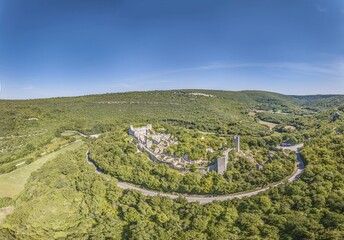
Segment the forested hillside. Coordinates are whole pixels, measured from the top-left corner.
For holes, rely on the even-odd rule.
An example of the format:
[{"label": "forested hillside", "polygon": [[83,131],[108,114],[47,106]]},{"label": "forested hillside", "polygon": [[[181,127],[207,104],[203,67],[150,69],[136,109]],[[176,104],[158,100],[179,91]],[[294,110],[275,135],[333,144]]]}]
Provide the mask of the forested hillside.
[{"label": "forested hillside", "polygon": [[[1,157],[0,164],[7,163],[23,157],[47,144],[65,130],[76,130],[87,133],[99,133],[109,131],[114,126],[120,125],[126,128],[129,124],[154,123],[163,122],[191,129],[195,129],[222,134],[232,133],[244,135],[257,135],[264,136],[269,135],[269,130],[248,116],[249,109],[258,108],[281,110],[289,112],[306,112],[297,105],[293,105],[295,98],[266,92],[235,92],[200,90],[185,90],[183,91],[164,91],[124,93],[97,95],[69,98],[64,98],[29,100],[23,101],[0,100],[0,118]],[[194,92],[202,92],[215,97],[209,97],[187,94]]]},{"label": "forested hillside", "polygon": [[[169,91],[135,92],[33,100],[0,100],[0,176],[15,176],[8,179],[8,187],[0,197],[0,239],[208,239],[344,239],[344,117],[343,96],[287,96],[269,92],[251,91],[176,90]],[[233,136],[239,134],[241,138],[241,153],[230,152],[228,166],[223,176],[215,172],[201,173],[191,169],[185,174],[171,168],[167,165],[152,162],[144,152],[139,152],[127,130],[130,125],[141,126],[148,124],[163,127],[181,139],[181,145],[172,149],[174,154],[194,153],[197,157],[201,156],[211,140],[218,145],[225,144],[229,148],[234,148]],[[159,196],[155,197],[145,196],[137,191],[119,189],[117,181],[124,181],[159,191],[192,194],[225,194],[251,190],[266,186],[274,182],[283,182],[279,186],[249,198],[213,202],[203,205],[197,202],[190,203],[182,197],[175,200]],[[295,152],[278,149],[281,143],[295,144],[304,143],[301,154],[306,166],[300,179],[289,184],[284,181],[295,170]],[[23,173],[30,175],[23,191],[11,198],[5,193],[17,184],[15,177],[20,178]],[[90,151],[93,161],[103,173],[96,173],[94,166],[88,163],[85,154]],[[47,161],[39,170],[27,173],[33,164]],[[74,150],[55,157],[49,157],[67,146]],[[193,144],[201,144],[199,156]],[[207,156],[210,162],[217,158],[215,154]],[[100,134],[92,139],[91,134]]]},{"label": "forested hillside", "polygon": [[72,239],[118,239],[122,238],[135,239],[295,239],[343,239],[344,231],[343,158],[344,140],[343,135],[326,135],[315,139],[304,147],[302,153],[308,164],[304,174],[299,181],[289,185],[283,185],[259,196],[241,200],[219,202],[203,205],[196,203],[188,203],[182,199],[174,200],[164,197],[146,197],[135,191],[123,191],[116,187],[116,179],[107,175],[96,174],[93,167],[87,164],[84,158],[84,149],[80,149],[79,153],[64,155],[50,162],[32,176],[24,191],[17,197],[14,213],[8,217],[2,228],[2,236],[7,239],[49,239],[53,238]]}]

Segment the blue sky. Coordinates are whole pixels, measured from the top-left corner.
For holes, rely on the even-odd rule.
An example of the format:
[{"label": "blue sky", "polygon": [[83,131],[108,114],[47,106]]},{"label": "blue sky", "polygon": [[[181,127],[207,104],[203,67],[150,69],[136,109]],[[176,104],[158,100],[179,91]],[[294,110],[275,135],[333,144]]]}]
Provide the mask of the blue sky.
[{"label": "blue sky", "polygon": [[17,99],[82,95],[96,93],[167,89],[194,88],[230,90],[243,90],[252,89],[272,91],[288,94],[320,94],[331,93],[344,94],[344,1],[339,0],[187,0],[32,0],[0,0],[0,79],[2,83],[0,97]]}]

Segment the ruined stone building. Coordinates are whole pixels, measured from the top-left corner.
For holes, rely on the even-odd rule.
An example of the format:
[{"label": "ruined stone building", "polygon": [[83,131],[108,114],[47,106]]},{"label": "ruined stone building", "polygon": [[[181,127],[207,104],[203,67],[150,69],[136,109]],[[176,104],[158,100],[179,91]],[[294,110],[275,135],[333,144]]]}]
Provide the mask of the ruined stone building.
[{"label": "ruined stone building", "polygon": [[240,135],[236,135],[235,137],[234,135],[234,141],[236,145],[236,152],[239,153],[240,151]]},{"label": "ruined stone building", "polygon": [[[207,167],[207,162],[201,159],[196,161],[192,161],[188,160],[188,156],[186,153],[183,157],[179,158],[165,154],[164,149],[171,144],[178,144],[178,140],[169,134],[160,133],[156,133],[152,128],[151,124],[141,127],[135,128],[131,125],[128,130],[128,134],[134,137],[137,141],[137,147],[140,151],[145,152],[148,154],[151,160],[170,165],[173,168],[183,171],[189,171],[189,168],[185,168],[188,165],[200,164],[201,166],[197,170],[204,171],[215,171],[219,174],[223,175],[227,168],[228,158],[228,154],[231,149],[227,149],[223,154],[223,157],[218,158],[215,164]],[[207,149],[207,151],[213,152],[213,149]]]}]

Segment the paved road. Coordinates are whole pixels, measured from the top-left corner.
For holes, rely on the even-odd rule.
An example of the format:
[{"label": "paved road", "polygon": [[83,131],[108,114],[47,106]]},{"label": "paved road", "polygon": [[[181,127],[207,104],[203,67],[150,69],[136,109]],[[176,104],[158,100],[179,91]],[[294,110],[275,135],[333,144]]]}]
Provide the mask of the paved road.
[{"label": "paved road", "polygon": [[[202,204],[208,203],[216,200],[220,201],[227,200],[231,200],[236,198],[240,199],[246,197],[250,197],[256,195],[269,189],[277,186],[284,183],[284,181],[279,182],[272,185],[268,187],[265,187],[260,189],[247,192],[236,193],[228,195],[223,196],[213,195],[196,195],[178,194],[180,195],[174,194],[162,193],[143,188],[130,184],[126,182],[118,181],[118,186],[123,189],[127,189],[136,190],[147,196],[164,196],[169,197],[173,199],[177,198],[180,196],[184,197],[187,201],[192,202],[199,202]],[[284,149],[288,149],[297,153],[297,157],[296,161],[297,163],[297,167],[294,173],[288,178],[288,182],[292,182],[298,179],[302,173],[304,168],[304,164],[301,158],[300,153],[300,149],[304,144],[299,144],[294,146],[288,147],[278,147]],[[101,173],[98,168],[96,173]],[[88,161],[94,165],[95,163]]]},{"label": "paved road", "polygon": [[295,151],[297,155],[297,160],[296,158],[297,164],[297,168],[293,175],[287,180],[290,182],[297,180],[301,175],[303,170],[305,166],[303,161],[302,161],[300,153],[300,149],[303,147],[303,143],[289,147],[280,147],[278,148],[287,149],[293,151]]},{"label": "paved road", "polygon": [[[143,194],[147,196],[164,196],[169,197],[173,199],[177,198],[180,196],[184,197],[188,202],[199,202],[202,204],[208,203],[216,200],[220,201],[227,200],[231,200],[236,198],[240,199],[246,197],[250,197],[256,195],[261,192],[265,191],[269,189],[269,187],[267,187],[257,190],[250,192],[241,193],[237,193],[229,195],[222,196],[210,195],[192,195],[182,194],[178,195],[174,194],[162,193],[146,189],[141,188],[125,182],[119,181],[118,186],[123,189],[128,189],[140,191]],[[276,186],[280,184],[277,184],[273,186]]]}]

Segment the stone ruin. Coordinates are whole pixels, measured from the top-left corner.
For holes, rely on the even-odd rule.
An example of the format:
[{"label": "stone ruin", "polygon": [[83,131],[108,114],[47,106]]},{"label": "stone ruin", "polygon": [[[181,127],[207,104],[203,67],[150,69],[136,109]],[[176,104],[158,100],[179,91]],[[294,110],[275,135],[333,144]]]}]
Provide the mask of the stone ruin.
[{"label": "stone ruin", "polygon": [[215,171],[219,174],[223,175],[226,170],[227,170],[228,158],[228,154],[231,149],[227,149],[223,154],[223,157],[221,157],[217,159],[215,164],[208,167],[208,171]]},{"label": "stone ruin", "polygon": [[[151,124],[146,125],[148,126],[139,127],[135,128],[131,125],[128,130],[128,134],[132,136],[136,141],[136,145],[139,150],[148,154],[151,160],[161,163],[167,164],[173,168],[183,172],[191,170],[187,166],[191,166],[197,164],[201,166],[196,169],[204,172],[211,171],[215,171],[219,174],[223,175],[227,168],[228,158],[228,153],[233,149],[228,149],[223,153],[223,157],[218,158],[215,164],[208,166],[208,161],[201,159],[194,161],[189,160],[187,154],[180,158],[164,153],[164,149],[172,144],[178,144],[178,140],[173,136],[171,134],[157,133],[154,131]],[[207,151],[213,152],[214,150],[208,147]]]}]

